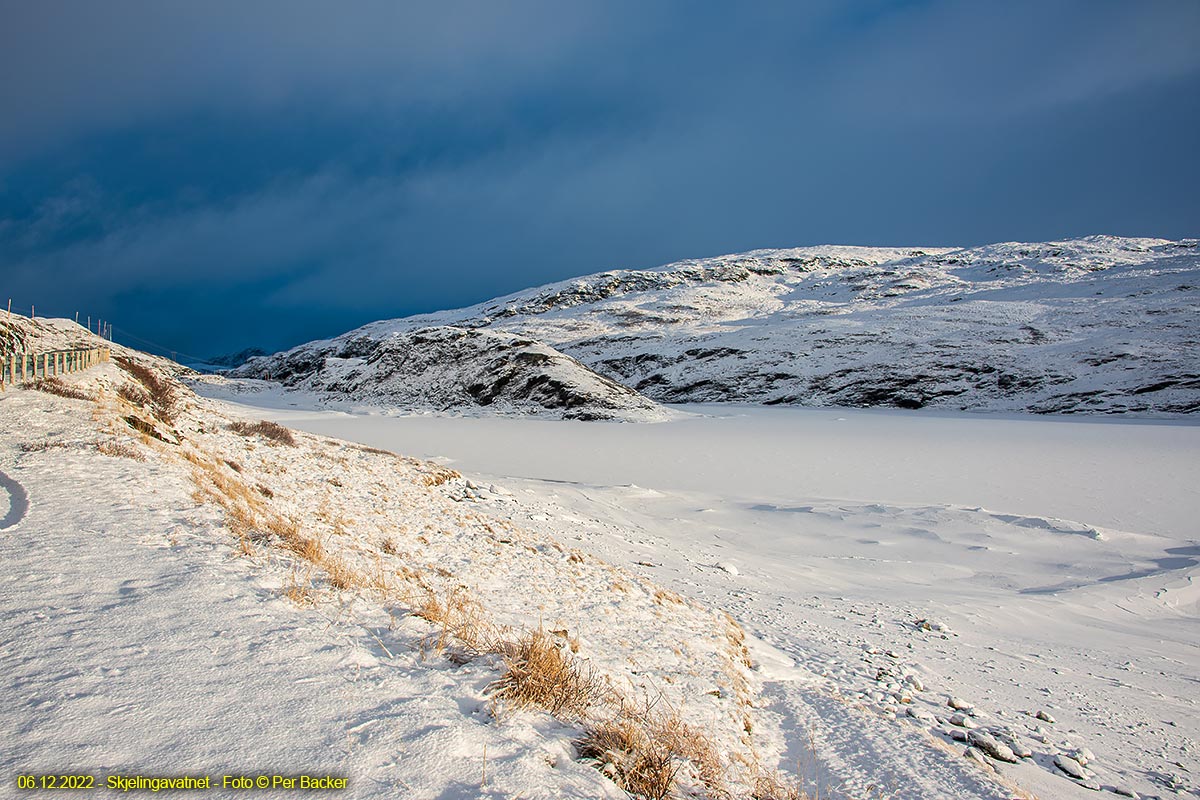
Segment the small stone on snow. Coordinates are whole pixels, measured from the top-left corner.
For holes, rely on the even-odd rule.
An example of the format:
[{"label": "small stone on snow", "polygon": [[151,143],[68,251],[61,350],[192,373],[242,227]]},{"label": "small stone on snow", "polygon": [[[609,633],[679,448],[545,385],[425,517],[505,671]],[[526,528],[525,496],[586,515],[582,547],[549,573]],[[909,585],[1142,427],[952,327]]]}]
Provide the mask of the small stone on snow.
[{"label": "small stone on snow", "polygon": [[908,716],[923,723],[932,724],[935,722],[935,717],[927,710],[911,706],[906,711]]},{"label": "small stone on snow", "polygon": [[978,730],[971,730],[968,734],[968,741],[974,746],[993,758],[1010,763],[1016,763],[1018,759],[1013,750],[986,733]]},{"label": "small stone on snow", "polygon": [[1009,747],[1018,758],[1028,758],[1032,756],[1032,751],[1025,745],[1021,742],[1016,733],[1010,730],[1003,730],[993,732],[998,740]]},{"label": "small stone on snow", "polygon": [[1072,757],[1079,763],[1084,766],[1094,761],[1096,757],[1091,750],[1085,747],[1076,750],[1072,753]]},{"label": "small stone on snow", "polygon": [[1087,776],[1082,766],[1074,759],[1068,756],[1060,755],[1054,756],[1054,764],[1060,770],[1069,776],[1080,781],[1086,780]]},{"label": "small stone on snow", "polygon": [[951,696],[947,703],[951,708],[968,713],[974,711],[974,705],[960,698]]}]

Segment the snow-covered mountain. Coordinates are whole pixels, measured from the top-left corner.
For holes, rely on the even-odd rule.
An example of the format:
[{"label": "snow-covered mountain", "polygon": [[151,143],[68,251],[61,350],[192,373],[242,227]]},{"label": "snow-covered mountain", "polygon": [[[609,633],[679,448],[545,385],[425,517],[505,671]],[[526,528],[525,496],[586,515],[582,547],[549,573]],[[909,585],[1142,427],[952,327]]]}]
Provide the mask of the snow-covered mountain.
[{"label": "snow-covered mountain", "polygon": [[550,410],[565,418],[586,420],[605,419],[648,420],[667,419],[669,412],[637,392],[592,371],[574,359],[542,343],[502,331],[436,326],[394,332],[381,339],[356,337],[317,347],[302,347],[273,358],[254,360],[233,374],[269,378],[325,396],[419,409],[446,410],[480,407],[503,413],[538,413]]},{"label": "snow-covered mountain", "polygon": [[[513,407],[575,409],[575,416],[636,418],[647,406],[613,387],[607,378],[658,402],[736,401],[771,404],[924,407],[989,411],[1162,414],[1191,413],[1200,407],[1200,242],[1094,236],[1039,244],[1004,243],[974,248],[881,248],[829,246],[767,250],[675,263],[649,270],[615,270],[539,287],[463,309],[377,322],[335,338],[251,362],[234,374],[271,377],[334,397],[440,408],[448,402],[483,403],[508,391],[469,387],[480,373],[497,384],[537,384],[547,361],[513,357],[514,336],[534,341],[521,344],[574,371],[578,385],[603,386],[601,406],[621,413],[592,413],[593,395],[551,392],[552,401],[515,392]],[[414,345],[432,327],[459,344]]]}]

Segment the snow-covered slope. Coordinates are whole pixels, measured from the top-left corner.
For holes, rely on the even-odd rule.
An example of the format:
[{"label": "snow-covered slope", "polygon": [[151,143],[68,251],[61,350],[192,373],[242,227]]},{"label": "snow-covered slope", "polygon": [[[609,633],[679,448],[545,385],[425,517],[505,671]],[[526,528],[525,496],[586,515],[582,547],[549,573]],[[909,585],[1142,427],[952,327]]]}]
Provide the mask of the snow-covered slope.
[{"label": "snow-covered slope", "polygon": [[274,359],[256,359],[233,373],[243,377],[264,375],[295,388],[313,391],[327,398],[440,411],[479,407],[501,413],[536,413],[549,411],[568,419],[612,419],[651,420],[668,418],[669,412],[627,387],[596,373],[574,359],[541,343],[505,332],[442,326],[396,332],[382,339],[355,336],[299,348]]},{"label": "snow-covered slope", "polygon": [[939,248],[909,249],[826,246],[753,252],[671,264],[652,270],[615,270],[533,289],[464,309],[374,323],[330,341],[316,342],[249,364],[242,375],[285,372],[295,382],[343,368],[323,358],[349,347],[368,360],[380,342],[427,327],[446,325],[514,334],[540,341],[652,399],[665,402],[740,401],[774,404],[922,407],[1048,413],[1186,414],[1200,409],[1200,250],[1198,242],[1096,236],[1041,244],[1006,243],[967,249]]},{"label": "snow-covered slope", "polygon": [[[475,501],[485,489],[436,464],[227,416],[215,403],[190,394],[166,369],[122,357],[58,380],[32,382],[0,393],[0,565],[15,578],[0,588],[0,692],[5,698],[0,766],[10,774],[88,774],[102,787],[112,775],[207,775],[221,799],[245,793],[222,786],[222,775],[333,775],[348,778],[347,798],[620,797],[647,774],[692,797],[749,797],[760,780],[772,779],[783,738],[776,723],[755,708],[759,685],[741,629],[727,616],[484,510]],[[953,759],[947,769],[976,797],[999,800],[998,786],[978,769]],[[40,350],[58,329],[19,320],[20,335]]]}]

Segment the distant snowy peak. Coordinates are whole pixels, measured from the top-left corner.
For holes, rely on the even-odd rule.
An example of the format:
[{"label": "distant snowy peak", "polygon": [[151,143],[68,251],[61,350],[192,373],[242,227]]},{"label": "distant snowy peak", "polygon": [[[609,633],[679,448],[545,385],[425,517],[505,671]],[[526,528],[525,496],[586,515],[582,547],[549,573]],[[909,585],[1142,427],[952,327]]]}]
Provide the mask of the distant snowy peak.
[{"label": "distant snowy peak", "polygon": [[535,341],[661,403],[731,401],[777,404],[924,407],[1016,412],[1173,414],[1200,411],[1200,248],[1197,242],[1091,236],[1049,243],[1004,243],[972,248],[886,248],[831,246],[768,250],[678,262],[653,269],[608,271],[531,289],[467,308],[374,323],[327,342],[316,342],[264,361],[270,364],[305,363],[310,371],[321,365],[307,360],[313,353],[373,348],[387,338],[437,326],[508,334]]},{"label": "distant snowy peak", "polygon": [[622,385],[598,374],[573,359],[544,344],[508,333],[440,326],[393,333],[381,339],[360,336],[293,350],[280,357],[255,360],[231,373],[241,377],[269,377],[291,387],[316,392],[328,400],[378,404],[411,410],[460,411],[482,408],[494,413],[548,413],[570,419],[661,420],[672,416],[664,408]]}]

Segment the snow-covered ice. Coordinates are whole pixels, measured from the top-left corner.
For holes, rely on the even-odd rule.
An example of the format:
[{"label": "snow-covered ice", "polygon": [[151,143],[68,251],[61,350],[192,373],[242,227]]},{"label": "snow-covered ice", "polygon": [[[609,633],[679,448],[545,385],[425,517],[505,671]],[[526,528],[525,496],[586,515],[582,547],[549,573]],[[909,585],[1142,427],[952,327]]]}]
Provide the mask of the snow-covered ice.
[{"label": "snow-covered ice", "polygon": [[936,787],[920,754],[927,726],[934,741],[949,743],[955,705],[965,710],[964,720],[1005,750],[1030,753],[1016,765],[993,761],[1000,775],[1044,798],[1091,794],[1059,775],[1053,760],[1086,747],[1099,756],[1088,768],[1101,785],[1132,787],[1146,797],[1198,791],[1196,750],[1200,729],[1194,687],[1200,679],[1197,566],[1200,561],[1200,427],[1193,425],[874,411],[692,406],[684,419],[652,426],[602,425],[543,420],[395,417],[243,408],[307,430],[396,449],[446,463],[483,483],[503,484],[521,501],[493,494],[480,503],[542,530],[570,531],[578,546],[730,613],[781,656],[764,660],[765,693],[789,738],[784,758],[826,788],[861,796],[873,784],[903,797],[973,796],[963,788]]}]

